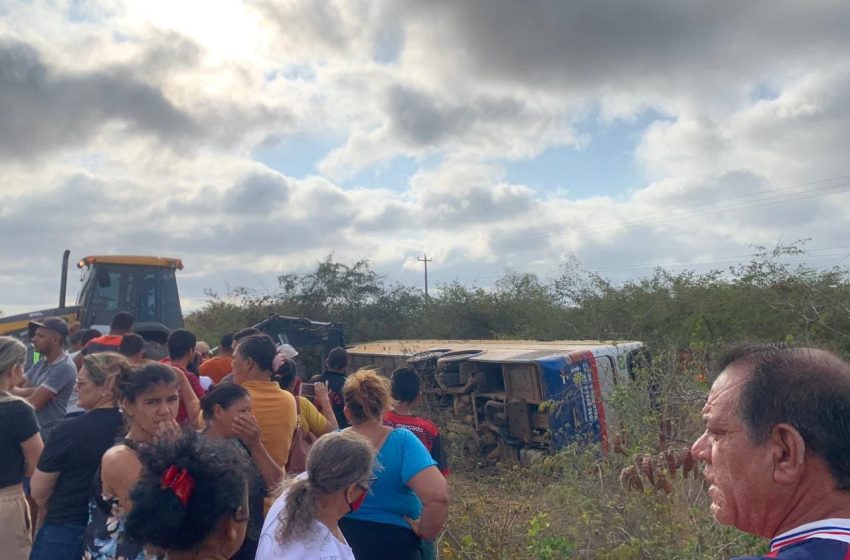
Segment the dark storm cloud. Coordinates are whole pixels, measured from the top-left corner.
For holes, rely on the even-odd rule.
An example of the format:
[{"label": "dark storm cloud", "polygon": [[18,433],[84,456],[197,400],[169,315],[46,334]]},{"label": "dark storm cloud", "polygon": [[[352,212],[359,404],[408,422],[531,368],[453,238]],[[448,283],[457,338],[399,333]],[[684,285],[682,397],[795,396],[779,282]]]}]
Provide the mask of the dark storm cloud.
[{"label": "dark storm cloud", "polygon": [[480,129],[473,128],[473,125],[497,125],[505,121],[509,122],[535,116],[527,106],[516,98],[510,97],[479,96],[472,99],[443,101],[416,89],[396,85],[388,88],[386,110],[394,131],[401,139],[414,146],[438,145],[453,137],[471,137],[482,133]]},{"label": "dark storm cloud", "polygon": [[526,2],[507,0],[432,1],[410,0],[409,9],[396,11],[407,22],[428,21],[429,34],[445,64],[467,70],[471,79],[508,80],[529,87],[552,87],[574,89],[609,87],[637,89],[650,82],[690,91],[709,83],[717,87],[729,87],[765,73],[792,68],[794,64],[850,49],[850,12],[843,3],[776,1],[735,2],[728,0],[701,2],[586,0],[567,2],[556,0],[534,0]]},{"label": "dark storm cloud", "polygon": [[74,74],[65,74],[54,72],[44,64],[38,52],[25,43],[6,40],[0,43],[0,107],[6,108],[0,112],[0,158],[28,160],[49,151],[86,142],[107,122],[118,121],[138,132],[152,135],[165,142],[179,142],[198,133],[200,129],[193,119],[173,105],[157,88],[136,80],[124,70]]}]

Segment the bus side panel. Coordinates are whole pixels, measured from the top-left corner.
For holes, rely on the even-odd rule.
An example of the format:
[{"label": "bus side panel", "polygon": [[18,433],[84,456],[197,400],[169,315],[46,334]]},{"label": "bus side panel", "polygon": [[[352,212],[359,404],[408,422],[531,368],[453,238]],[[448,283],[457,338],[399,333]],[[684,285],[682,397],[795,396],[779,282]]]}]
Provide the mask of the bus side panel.
[{"label": "bus side panel", "polygon": [[541,380],[548,402],[547,407],[551,437],[551,444],[553,451],[557,451],[574,442],[584,443],[599,442],[607,447],[608,435],[599,377],[595,359],[591,352],[575,352],[565,356],[555,356],[537,361],[541,374]]}]

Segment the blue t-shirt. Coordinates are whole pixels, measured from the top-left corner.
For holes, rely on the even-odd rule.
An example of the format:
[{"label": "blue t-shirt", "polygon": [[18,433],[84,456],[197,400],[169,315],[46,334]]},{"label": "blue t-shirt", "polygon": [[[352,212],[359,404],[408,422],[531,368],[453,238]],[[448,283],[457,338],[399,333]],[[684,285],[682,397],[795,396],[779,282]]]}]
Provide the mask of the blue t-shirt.
[{"label": "blue t-shirt", "polygon": [[366,521],[399,525],[405,528],[409,527],[405,516],[415,519],[419,518],[422,512],[422,502],[407,485],[410,480],[423,470],[436,464],[428,451],[419,439],[407,429],[397,428],[389,434],[377,455],[377,466],[374,474],[377,478],[359,510],[347,516],[351,518]]}]

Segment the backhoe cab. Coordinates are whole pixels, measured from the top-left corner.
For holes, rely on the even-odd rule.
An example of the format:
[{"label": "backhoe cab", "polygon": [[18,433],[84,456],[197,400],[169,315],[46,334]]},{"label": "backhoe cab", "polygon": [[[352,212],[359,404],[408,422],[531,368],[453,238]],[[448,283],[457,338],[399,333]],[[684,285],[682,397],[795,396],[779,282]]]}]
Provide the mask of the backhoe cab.
[{"label": "backhoe cab", "polygon": [[62,317],[70,323],[78,320],[83,328],[96,328],[106,335],[112,316],[119,311],[129,311],[135,318],[134,331],[150,342],[164,343],[170,331],[183,326],[182,312],[180,304],[175,273],[183,268],[182,260],[174,258],[122,255],[86,256],[76,264],[82,271],[81,285],[75,306],[65,306],[69,251],[65,251],[62,270],[59,307],[0,318],[0,335],[9,334],[25,338],[29,321],[51,316]]},{"label": "backhoe cab", "polygon": [[129,311],[135,318],[134,331],[150,341],[164,343],[171,331],[184,326],[178,293],[175,271],[183,268],[182,260],[173,258],[134,256],[88,256],[77,263],[78,268],[83,269],[82,284],[77,300],[79,311],[78,320],[83,328],[95,328],[106,334],[112,316],[119,311]]}]

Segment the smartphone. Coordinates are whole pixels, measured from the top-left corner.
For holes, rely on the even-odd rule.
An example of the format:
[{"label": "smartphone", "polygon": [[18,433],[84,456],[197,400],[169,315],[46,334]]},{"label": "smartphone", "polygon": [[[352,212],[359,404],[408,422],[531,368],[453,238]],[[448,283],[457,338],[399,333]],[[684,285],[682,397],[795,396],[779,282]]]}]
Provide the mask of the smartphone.
[{"label": "smartphone", "polygon": [[310,398],[315,398],[315,387],[313,383],[301,383],[301,395]]}]

